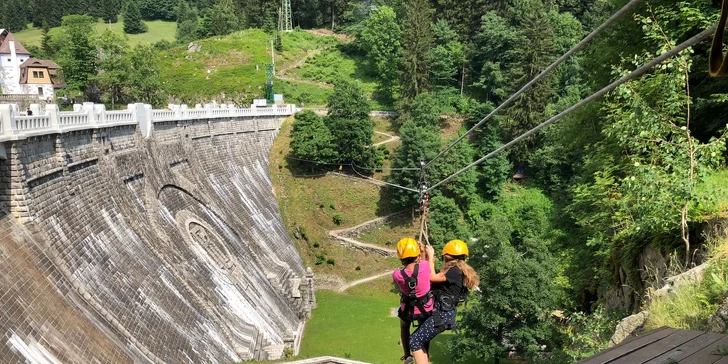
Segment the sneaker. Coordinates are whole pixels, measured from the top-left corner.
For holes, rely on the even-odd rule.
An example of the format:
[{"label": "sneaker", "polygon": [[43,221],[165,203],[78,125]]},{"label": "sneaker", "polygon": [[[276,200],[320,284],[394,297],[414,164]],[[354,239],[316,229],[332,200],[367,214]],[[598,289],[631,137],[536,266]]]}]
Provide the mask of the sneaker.
[{"label": "sneaker", "polygon": [[408,356],[406,357],[402,357],[401,360],[403,360],[403,364],[413,364],[414,362],[414,358],[412,356]]}]

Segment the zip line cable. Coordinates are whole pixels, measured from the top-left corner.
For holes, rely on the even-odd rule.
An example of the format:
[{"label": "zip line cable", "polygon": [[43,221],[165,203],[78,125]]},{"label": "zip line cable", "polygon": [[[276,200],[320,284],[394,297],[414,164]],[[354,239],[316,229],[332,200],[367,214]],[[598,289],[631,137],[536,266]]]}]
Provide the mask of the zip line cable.
[{"label": "zip line cable", "polygon": [[588,97],[548,120],[537,126],[483,157],[428,188],[424,192],[428,192],[442,185],[473,167],[478,165],[535,133],[561,119],[574,111],[579,109],[594,100],[602,97],[627,82],[643,75],[652,68],[668,59],[673,57],[682,51],[712,36],[718,26],[713,26],[675,47],[671,50],[655,58],[650,62],[640,67],[636,70],[614,82],[608,86]]},{"label": "zip line cable", "polygon": [[356,168],[364,170],[374,170],[401,171],[419,171],[422,169],[418,168],[383,168],[385,167],[379,168],[371,168],[359,166],[354,162],[350,163],[356,167]]},{"label": "zip line cable", "polygon": [[494,117],[501,110],[510,106],[515,102],[517,98],[575,53],[583,48],[605,29],[613,24],[643,0],[632,0],[588,35],[572,48],[525,85],[469,130],[453,142],[424,166],[427,168],[436,160],[448,152],[457,144],[469,135],[476,129]]},{"label": "zip line cable", "polygon": [[358,172],[354,164],[352,162],[351,166],[353,171],[362,178],[372,181],[376,182],[377,184],[381,184],[381,185],[393,187],[412,192],[417,193],[419,194],[421,191],[407,187],[387,182],[375,179],[364,175]]},{"label": "zip line cable", "polygon": [[[349,163],[335,163],[319,162],[288,156],[283,157],[287,159],[321,165],[339,166],[351,164],[357,165],[353,162]],[[364,170],[377,170],[398,171],[419,171],[421,168],[371,168],[356,166],[358,168]]]}]

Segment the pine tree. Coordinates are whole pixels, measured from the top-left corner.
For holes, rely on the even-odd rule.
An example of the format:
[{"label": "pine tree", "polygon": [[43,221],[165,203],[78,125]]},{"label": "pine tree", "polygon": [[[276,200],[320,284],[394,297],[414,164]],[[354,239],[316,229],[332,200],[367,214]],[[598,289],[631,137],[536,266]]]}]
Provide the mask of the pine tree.
[{"label": "pine tree", "polygon": [[24,0],[9,0],[0,5],[0,10],[3,14],[0,14],[0,21],[2,21],[2,26],[10,32],[18,32],[27,28],[28,18],[27,8]]},{"label": "pine tree", "polygon": [[51,44],[51,39],[49,34],[50,28],[47,22],[44,21],[42,30],[41,49],[42,53],[43,51],[43,56],[47,58],[53,58],[55,54],[55,50],[53,48]]},{"label": "pine tree", "polygon": [[120,12],[120,4],[119,0],[101,0],[100,9],[100,17],[107,23],[116,23],[118,20],[118,15]]},{"label": "pine tree", "polygon": [[404,91],[408,96],[416,96],[428,89],[429,85],[429,76],[431,60],[430,57],[430,49],[434,41],[431,27],[433,11],[429,6],[428,0],[412,0],[408,6],[407,17],[403,38],[403,56],[404,70],[402,74]]},{"label": "pine tree", "polygon": [[144,33],[148,30],[146,24],[142,21],[142,17],[138,6],[135,0],[127,0],[123,18],[123,24],[124,32],[128,34],[137,34]]},{"label": "pine tree", "polygon": [[197,39],[198,27],[198,18],[196,10],[190,7],[189,2],[182,0],[179,4],[177,12],[177,28],[175,38],[180,43],[186,44]]}]

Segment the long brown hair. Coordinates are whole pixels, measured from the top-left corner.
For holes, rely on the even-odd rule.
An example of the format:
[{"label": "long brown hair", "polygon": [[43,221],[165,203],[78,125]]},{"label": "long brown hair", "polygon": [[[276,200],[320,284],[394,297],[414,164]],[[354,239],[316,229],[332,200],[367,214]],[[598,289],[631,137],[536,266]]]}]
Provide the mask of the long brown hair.
[{"label": "long brown hair", "polygon": [[462,259],[458,259],[453,257],[453,260],[445,262],[441,270],[444,275],[448,270],[456,265],[460,269],[464,276],[463,283],[468,289],[472,289],[479,285],[479,277],[476,271]]}]

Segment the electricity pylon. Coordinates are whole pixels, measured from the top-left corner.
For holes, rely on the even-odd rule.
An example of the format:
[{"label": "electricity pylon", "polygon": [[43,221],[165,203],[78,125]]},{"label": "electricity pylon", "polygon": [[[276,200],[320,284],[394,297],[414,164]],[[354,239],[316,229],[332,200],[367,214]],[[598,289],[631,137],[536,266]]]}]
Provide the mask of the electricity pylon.
[{"label": "electricity pylon", "polygon": [[280,14],[279,30],[285,32],[289,32],[293,30],[292,25],[292,21],[291,0],[281,0],[282,4]]}]

